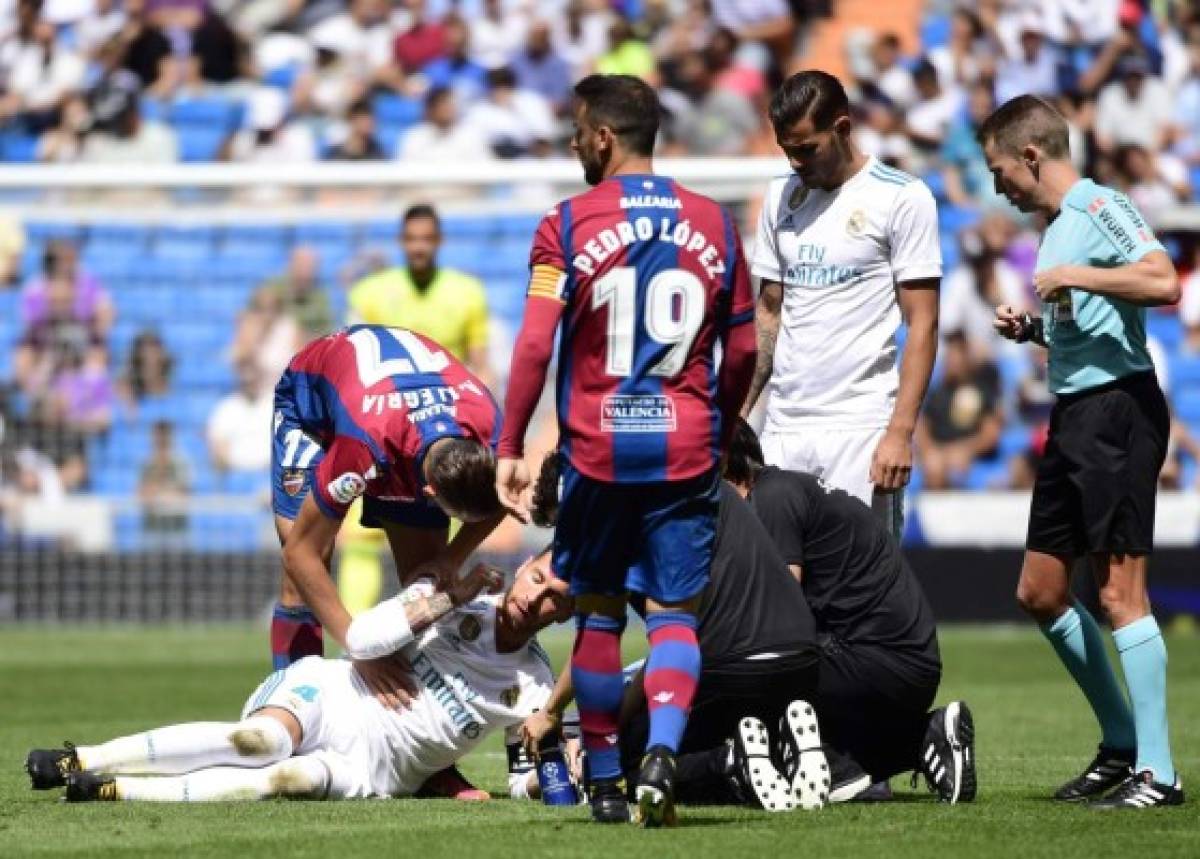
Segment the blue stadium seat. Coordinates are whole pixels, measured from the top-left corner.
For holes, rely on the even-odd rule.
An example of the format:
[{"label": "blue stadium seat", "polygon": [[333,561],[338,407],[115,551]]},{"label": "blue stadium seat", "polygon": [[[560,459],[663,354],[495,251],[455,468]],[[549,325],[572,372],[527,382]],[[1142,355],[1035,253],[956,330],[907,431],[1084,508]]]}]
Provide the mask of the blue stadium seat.
[{"label": "blue stadium seat", "polygon": [[292,235],[293,241],[297,244],[314,244],[335,242],[352,244],[357,241],[359,233],[359,225],[349,221],[311,221],[295,225]]},{"label": "blue stadium seat", "polygon": [[181,161],[187,163],[202,163],[216,161],[222,146],[232,133],[232,129],[220,126],[191,125],[176,126]]},{"label": "blue stadium seat", "polygon": [[930,191],[940,204],[947,205],[945,201],[947,201],[945,175],[939,170],[930,170],[921,177],[922,181],[929,187]]},{"label": "blue stadium seat", "polygon": [[929,15],[922,20],[919,31],[920,43],[924,52],[947,44],[951,34],[952,20],[949,15]]},{"label": "blue stadium seat", "polygon": [[1007,483],[1008,469],[1007,462],[998,457],[994,460],[986,460],[973,463],[967,474],[965,482],[965,488],[975,490],[982,490],[1002,486]]},{"label": "blue stadium seat", "polygon": [[264,515],[242,512],[224,512],[200,510],[193,511],[189,518],[189,528],[188,543],[193,550],[202,552],[251,551],[258,547],[264,524]]},{"label": "blue stadium seat", "polygon": [[133,507],[119,508],[114,517],[114,536],[117,550],[125,552],[138,551],[142,546],[141,512]]},{"label": "blue stadium seat", "polygon": [[106,221],[90,225],[87,231],[89,241],[116,246],[126,246],[143,247],[147,244],[153,228],[145,224],[115,221]]},{"label": "blue stadium seat", "polygon": [[0,133],[0,161],[11,163],[33,163],[37,161],[38,137],[15,132]]},{"label": "blue stadium seat", "polygon": [[448,239],[458,238],[478,240],[485,238],[489,239],[502,231],[506,220],[506,216],[464,216],[450,215],[442,218],[444,232]]},{"label": "blue stadium seat", "polygon": [[544,216],[544,212],[530,214],[515,214],[501,221],[501,231],[510,241],[515,238],[521,240],[527,249],[533,238],[537,228]]},{"label": "blue stadium seat", "polygon": [[1150,309],[1147,313],[1147,333],[1158,340],[1168,353],[1175,351],[1183,336],[1183,327],[1177,315],[1173,313],[1165,313]]},{"label": "blue stadium seat", "polygon": [[169,227],[158,230],[153,246],[153,255],[160,259],[187,260],[207,260],[213,256],[215,241],[215,232],[212,227]]},{"label": "blue stadium seat", "polygon": [[241,102],[223,98],[201,97],[178,100],[167,106],[166,115],[169,122],[177,127],[183,126],[219,128],[227,131],[240,127],[243,111],[243,107]]},{"label": "blue stadium seat", "polygon": [[32,243],[38,243],[39,245],[51,240],[60,240],[79,241],[83,239],[84,229],[80,223],[72,221],[29,221],[24,224],[27,239]]},{"label": "blue stadium seat", "polygon": [[998,446],[998,453],[997,457],[1000,461],[1007,462],[1009,458],[1023,452],[1029,448],[1031,433],[1031,429],[1023,424],[1017,423],[1004,427]]},{"label": "blue stadium seat", "polygon": [[1187,386],[1177,389],[1173,397],[1173,405],[1177,416],[1192,426],[1200,425],[1200,386]]},{"label": "blue stadium seat", "polygon": [[[394,218],[371,220],[362,225],[361,232],[362,241],[369,244],[384,245],[394,244],[398,239],[400,231],[399,215]],[[444,230],[446,225],[443,223]]]},{"label": "blue stadium seat", "polygon": [[939,227],[942,232],[955,235],[962,230],[977,224],[980,218],[980,213],[977,209],[956,206],[948,204],[944,204],[938,207]]},{"label": "blue stadium seat", "polygon": [[397,157],[402,140],[406,133],[411,129],[412,125],[407,123],[387,122],[381,122],[376,127],[376,137],[386,159],[393,159]]},{"label": "blue stadium seat", "polygon": [[1178,392],[1185,389],[1191,389],[1200,390],[1200,356],[1181,353],[1172,354],[1169,369],[1170,383],[1174,391]]},{"label": "blue stadium seat", "polygon": [[422,102],[418,99],[388,94],[376,95],[372,103],[373,110],[377,125],[393,124],[408,127],[421,121],[424,111]]},{"label": "blue stadium seat", "polygon": [[[180,360],[176,366],[176,380],[183,389],[204,388],[232,390],[235,384],[234,374],[220,351],[209,355],[192,356],[191,360]],[[226,332],[226,338],[232,338],[232,332]]]}]

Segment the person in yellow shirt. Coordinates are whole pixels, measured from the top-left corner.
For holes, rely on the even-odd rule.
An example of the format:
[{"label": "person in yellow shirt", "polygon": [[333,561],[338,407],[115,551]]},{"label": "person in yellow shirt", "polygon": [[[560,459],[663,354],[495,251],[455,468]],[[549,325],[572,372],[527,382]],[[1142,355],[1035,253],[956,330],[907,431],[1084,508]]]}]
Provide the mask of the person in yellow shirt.
[{"label": "person in yellow shirt", "polygon": [[463,362],[488,385],[493,381],[488,360],[488,313],[484,287],[478,279],[465,273],[437,266],[437,255],[442,239],[439,215],[430,204],[415,204],[403,216],[400,237],[406,264],[370,275],[353,286],[348,297],[350,322],[403,327],[432,338]]}]

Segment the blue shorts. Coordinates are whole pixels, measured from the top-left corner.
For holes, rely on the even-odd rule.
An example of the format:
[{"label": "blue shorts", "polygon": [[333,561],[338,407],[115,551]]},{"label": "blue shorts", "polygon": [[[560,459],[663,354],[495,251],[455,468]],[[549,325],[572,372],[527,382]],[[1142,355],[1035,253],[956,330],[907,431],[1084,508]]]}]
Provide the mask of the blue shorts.
[{"label": "blue shorts", "polygon": [[663,603],[677,603],[697,595],[707,585],[713,553],[719,502],[719,476],[715,470],[684,481],[645,483],[607,483],[587,478],[565,462],[562,469],[561,497],[553,547],[553,567],[557,575],[570,583],[572,595],[592,594],[616,596],[635,591]]},{"label": "blue shorts", "polygon": [[[294,521],[305,498],[311,490],[317,468],[325,454],[325,450],[302,429],[289,399],[281,393],[283,382],[276,392],[271,468],[272,508],[277,516]],[[449,527],[449,518],[436,503],[422,498],[415,501],[386,501],[367,495],[363,497],[361,523],[364,527],[379,528],[385,523],[395,523],[415,528],[441,530]]]}]

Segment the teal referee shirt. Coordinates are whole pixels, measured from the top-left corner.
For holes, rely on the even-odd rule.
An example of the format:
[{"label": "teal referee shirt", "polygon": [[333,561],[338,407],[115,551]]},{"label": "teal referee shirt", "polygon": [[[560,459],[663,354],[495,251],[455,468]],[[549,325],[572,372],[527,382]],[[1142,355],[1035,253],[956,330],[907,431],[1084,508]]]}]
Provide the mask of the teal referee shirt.
[{"label": "teal referee shirt", "polygon": [[[1078,393],[1154,367],[1146,343],[1145,308],[1123,300],[1094,294],[1080,289],[1064,289],[1057,298],[1043,303],[1044,334],[1049,351],[1049,387],[1054,394]],[[1081,265],[1106,269],[1135,262],[1153,250],[1165,250],[1139,212],[1125,195],[1087,179],[1080,179],[1069,190],[1058,213],[1045,232],[1038,252],[1036,268],[1038,272],[1060,265]]]}]

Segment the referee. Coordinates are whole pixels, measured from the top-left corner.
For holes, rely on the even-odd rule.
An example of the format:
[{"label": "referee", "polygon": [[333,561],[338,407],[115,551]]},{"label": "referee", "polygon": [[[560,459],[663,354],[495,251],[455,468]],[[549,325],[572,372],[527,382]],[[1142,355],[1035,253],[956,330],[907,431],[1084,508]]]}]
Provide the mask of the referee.
[{"label": "referee", "polygon": [[[1025,556],[1017,594],[1018,602],[1037,622],[1092,706],[1103,733],[1098,755],[1081,774],[1057,790],[1056,800],[1089,801],[1094,808],[1141,808],[1182,804],[1184,797],[1170,754],[1166,707],[1166,650],[1147,595],[1147,562],[1152,546],[1157,478],[1164,459],[1168,437],[1168,411],[1147,351],[1144,307],[1177,303],[1181,293],[1171,260],[1138,211],[1124,195],[1080,177],[1070,162],[1067,123],[1054,108],[1034,96],[1020,96],[1004,104],[985,121],[977,133],[998,190],[1022,211],[1039,213],[1049,221],[1038,254],[1034,285],[1043,303],[1043,316],[1019,315],[1007,305],[997,309],[995,325],[1000,334],[1019,342],[1032,340],[1049,350],[1049,384],[1057,399],[1051,418],[1049,438],[1034,486]],[[1069,575],[1074,559],[1088,556],[1124,671],[1130,701],[1123,694],[1108,659],[1097,621],[1071,596]]]}]

